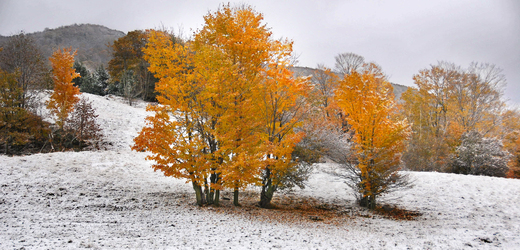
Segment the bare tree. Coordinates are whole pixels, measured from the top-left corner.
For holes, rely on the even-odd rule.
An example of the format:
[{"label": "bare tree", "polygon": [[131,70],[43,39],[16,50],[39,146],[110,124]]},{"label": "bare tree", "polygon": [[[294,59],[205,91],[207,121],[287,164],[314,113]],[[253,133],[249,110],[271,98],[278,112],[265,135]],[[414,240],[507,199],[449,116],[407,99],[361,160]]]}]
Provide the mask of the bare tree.
[{"label": "bare tree", "polygon": [[[301,129],[305,132],[305,136],[298,145],[303,148],[307,149],[307,152],[316,152],[314,154],[340,164],[350,165],[353,163],[354,155],[352,138],[352,134],[349,132],[345,133],[341,127],[331,123],[324,123],[317,121],[310,121],[302,126]],[[309,155],[314,155],[311,153],[306,153]]]},{"label": "bare tree", "polygon": [[45,82],[44,78],[47,71],[41,51],[33,40],[22,32],[20,34],[12,36],[4,45],[4,49],[0,53],[0,68],[10,73],[17,73],[17,82],[22,91],[20,98],[20,106],[25,109],[29,108],[33,108],[33,100],[36,95],[35,90],[40,90]]},{"label": "bare tree", "polygon": [[493,130],[500,122],[500,115],[503,111],[505,106],[504,102],[502,101],[503,91],[506,85],[506,81],[505,77],[502,73],[502,70],[495,65],[487,63],[480,63],[472,62],[467,71],[467,87],[471,102],[468,106],[468,120],[470,123],[467,129],[469,130],[478,129],[484,134],[484,136],[490,133],[495,134]]},{"label": "bare tree", "polygon": [[98,116],[95,112],[91,102],[84,96],[75,106],[74,112],[72,112],[70,117],[67,121],[67,129],[73,134],[75,139],[79,142],[80,149],[82,148],[85,141],[89,141],[93,143],[97,142],[102,138],[102,134],[100,126],[96,123],[96,119]]},{"label": "bare tree", "polygon": [[357,71],[361,69],[365,63],[365,59],[361,56],[353,53],[344,53],[337,55],[335,58],[336,61],[335,66],[335,70],[339,73],[345,74],[346,75],[350,75],[352,72]]}]

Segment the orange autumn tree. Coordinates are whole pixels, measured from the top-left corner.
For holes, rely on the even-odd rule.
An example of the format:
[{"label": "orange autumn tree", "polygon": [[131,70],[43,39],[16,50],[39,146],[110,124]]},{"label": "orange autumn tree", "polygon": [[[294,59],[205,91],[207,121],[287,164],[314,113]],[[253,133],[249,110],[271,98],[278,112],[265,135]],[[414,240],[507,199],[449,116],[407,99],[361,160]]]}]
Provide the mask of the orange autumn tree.
[{"label": "orange autumn tree", "polygon": [[[223,187],[228,187],[234,189],[234,204],[238,205],[238,193],[240,189],[257,181],[259,173],[261,156],[259,150],[260,138],[259,133],[258,105],[254,104],[259,100],[259,85],[263,78],[262,74],[265,63],[269,61],[270,52],[273,48],[269,32],[262,20],[262,15],[255,12],[250,6],[232,7],[227,4],[214,13],[209,13],[204,17],[205,25],[196,35],[194,39],[194,45],[197,51],[205,48],[219,54],[220,59],[225,63],[211,64],[211,67],[221,74],[226,74],[225,78],[220,78],[216,81],[210,81],[214,96],[211,107],[213,112],[219,116],[219,121],[214,131],[215,136],[219,142],[218,154],[222,157],[221,175]],[[205,61],[206,67],[210,62]]]},{"label": "orange autumn tree", "polygon": [[52,71],[54,83],[54,91],[47,103],[47,108],[50,109],[51,113],[57,117],[56,123],[60,129],[63,129],[64,124],[70,112],[73,111],[75,103],[79,102],[79,97],[76,96],[80,93],[79,88],[74,86],[72,82],[74,78],[80,77],[79,73],[76,73],[73,67],[74,61],[74,56],[76,55],[76,51],[71,53],[72,49],[57,49],[49,59],[52,65]]},{"label": "orange autumn tree", "polygon": [[147,110],[155,112],[155,116],[147,118],[147,125],[135,140],[134,150],[147,150],[154,154],[146,158],[155,161],[154,169],[163,171],[168,176],[187,179],[192,182],[196,194],[197,204],[219,204],[220,190],[225,186],[237,189],[253,182],[257,175],[251,169],[258,169],[260,158],[256,153],[260,137],[253,130],[257,128],[251,103],[253,90],[247,78],[238,74],[239,65],[233,63],[225,52],[203,42],[197,40],[183,44],[173,44],[168,35],[161,32],[151,31],[148,44],[144,51],[146,60],[150,63],[150,70],[160,79],[156,86],[160,106],[150,106]]},{"label": "orange autumn tree", "polygon": [[202,112],[199,104],[203,102],[204,83],[199,81],[195,72],[195,58],[190,43],[184,44],[174,43],[169,35],[163,32],[150,31],[149,41],[144,50],[145,58],[150,64],[149,70],[159,79],[155,89],[158,94],[157,98],[160,105],[149,105],[147,109],[155,114],[146,118],[146,125],[134,140],[135,144],[131,149],[135,150],[152,152],[146,158],[155,162],[152,166],[155,170],[163,171],[164,175],[176,178],[185,178],[191,182],[195,191],[197,204],[202,206],[206,201],[203,192],[203,188],[210,174],[213,148],[205,139],[207,128],[207,121],[212,119]]},{"label": "orange autumn tree", "polygon": [[[303,108],[302,96],[306,91],[304,81],[300,79],[293,79],[290,60],[292,52],[292,42],[285,40],[274,40],[269,30],[263,22],[263,15],[255,11],[249,6],[231,7],[227,5],[215,12],[205,16],[206,26],[195,36],[194,45],[196,51],[208,48],[223,57],[221,62],[212,65],[221,75],[228,72],[226,77],[207,85],[216,90],[209,106],[219,118],[214,134],[219,142],[218,154],[223,160],[220,169],[223,187],[234,188],[234,204],[238,206],[238,190],[250,184],[262,184],[261,206],[269,207],[274,191],[288,184],[287,177],[293,175],[297,168],[291,156],[294,146],[302,135],[294,133],[293,129],[301,119]],[[208,68],[209,61],[203,56],[204,68]]]},{"label": "orange autumn tree", "polygon": [[293,152],[297,143],[301,140],[304,135],[302,131],[296,133],[295,128],[300,125],[308,111],[308,106],[305,97],[311,89],[307,78],[294,78],[292,73],[289,69],[290,62],[289,57],[292,52],[292,43],[280,44],[281,48],[276,60],[270,63],[267,67],[267,79],[263,82],[261,92],[263,93],[262,102],[260,103],[263,132],[264,167],[262,173],[262,188],[260,198],[260,206],[264,208],[268,208],[275,192],[279,189],[288,188],[297,185],[303,188],[303,181],[306,177],[308,173],[305,164],[293,157]]},{"label": "orange autumn tree", "polygon": [[[228,5],[206,15],[204,28],[194,34],[194,40],[181,44],[174,44],[166,33],[150,31],[148,44],[144,50],[145,58],[150,64],[149,68],[159,80],[156,86],[160,106],[149,107],[148,110],[154,111],[155,115],[147,118],[147,125],[135,140],[134,150],[144,150],[153,153],[146,159],[155,160],[154,169],[163,171],[165,175],[187,179],[193,184],[198,204],[219,204],[220,189],[229,188],[234,189],[234,204],[238,206],[238,194],[240,189],[248,185],[261,183],[261,176],[266,164],[264,159],[268,152],[261,142],[267,141],[265,120],[261,115],[265,106],[261,104],[266,94],[265,87],[273,81],[268,79],[280,77],[270,69],[283,58],[287,57],[290,43],[273,40],[269,31],[262,22],[263,16],[247,6],[233,8]],[[291,134],[292,130],[284,129],[284,134]],[[283,74],[286,79],[288,74],[285,70]]]},{"label": "orange autumn tree", "polygon": [[407,185],[407,178],[398,172],[401,161],[400,157],[405,147],[405,143],[411,134],[410,126],[407,121],[398,119],[395,100],[392,91],[392,87],[376,64],[365,64],[362,70],[345,76],[336,92],[337,103],[346,116],[347,121],[354,133],[353,140],[356,159],[351,166],[346,166],[349,172],[348,183],[356,192],[360,205],[372,209],[376,208],[376,198],[385,193]]}]

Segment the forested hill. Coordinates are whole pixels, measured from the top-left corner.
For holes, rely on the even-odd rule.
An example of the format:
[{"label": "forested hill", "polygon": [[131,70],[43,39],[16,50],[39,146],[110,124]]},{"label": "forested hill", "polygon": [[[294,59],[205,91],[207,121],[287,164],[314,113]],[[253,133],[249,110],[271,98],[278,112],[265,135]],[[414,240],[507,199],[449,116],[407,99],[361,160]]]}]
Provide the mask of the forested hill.
[{"label": "forested hill", "polygon": [[[50,57],[54,49],[59,48],[70,48],[77,49],[77,55],[76,59],[85,64],[91,71],[101,64],[106,66],[111,58],[111,49],[107,46],[112,44],[114,40],[124,36],[124,32],[107,28],[101,25],[87,24],[73,24],[75,25],[65,26],[53,29],[46,28],[44,31],[27,34],[39,45],[45,58]],[[8,37],[0,37],[0,44],[4,42]]]},{"label": "forested hill", "polygon": [[[121,31],[110,29],[104,26],[92,24],[73,24],[75,25],[65,26],[53,29],[46,28],[44,31],[26,34],[34,39],[41,49],[45,58],[50,57],[55,48],[66,48],[71,47],[77,50],[76,60],[81,62],[92,71],[97,67],[102,64],[106,67],[112,57],[110,45],[118,38],[125,36],[125,33]],[[294,67],[293,70],[297,75],[312,75],[315,69],[307,67]],[[402,94],[408,87],[393,83],[394,93],[398,100]],[[9,37],[0,36],[0,45]]]},{"label": "forested hill", "polygon": [[[313,74],[313,72],[317,69],[306,67],[300,67],[296,66],[298,67],[293,67],[292,70],[294,73],[294,74],[302,76],[309,76]],[[396,99],[399,100],[402,94],[403,93],[409,88],[406,86],[394,83],[391,83],[393,87],[393,91]]]}]

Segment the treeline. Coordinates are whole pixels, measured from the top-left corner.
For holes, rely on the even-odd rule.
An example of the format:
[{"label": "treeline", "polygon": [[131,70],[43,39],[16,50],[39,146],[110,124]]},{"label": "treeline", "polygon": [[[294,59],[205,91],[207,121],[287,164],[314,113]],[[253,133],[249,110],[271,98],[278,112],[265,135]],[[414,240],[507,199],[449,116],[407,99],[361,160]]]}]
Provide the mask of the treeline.
[{"label": "treeline", "polygon": [[[7,154],[19,154],[60,151],[71,149],[80,150],[85,147],[90,146],[99,147],[98,143],[101,137],[100,129],[94,120],[97,116],[88,101],[74,96],[79,93],[79,89],[73,86],[72,79],[79,76],[72,67],[75,53],[59,53],[59,48],[49,59],[48,64],[41,51],[34,41],[23,33],[10,37],[0,48],[0,152]],[[46,103],[56,121],[55,125],[45,122],[42,117],[41,106],[44,98],[43,91],[54,88],[50,101]],[[66,54],[68,54],[67,60],[63,60]],[[69,101],[65,98],[74,98]]]},{"label": "treeline", "polygon": [[92,136],[80,128],[84,123],[71,121],[83,117],[95,124],[95,114],[87,101],[67,100],[67,107],[47,104],[57,119],[54,128],[37,116],[39,90],[54,88],[55,94],[66,89],[73,97],[80,91],[101,95],[112,94],[124,96],[131,106],[136,99],[160,103],[147,108],[154,113],[135,140],[134,150],[151,152],[147,158],[154,161],[153,168],[175,178],[184,178],[192,182],[198,205],[210,204],[219,205],[221,189],[234,190],[234,204],[239,206],[239,191],[250,185],[260,186],[259,205],[270,208],[272,198],[277,191],[298,186],[303,188],[314,163],[327,159],[339,164],[335,174],[345,179],[354,192],[360,205],[370,208],[377,207],[377,196],[410,186],[406,173],[399,170],[433,171],[518,178],[520,174],[520,112],[505,106],[502,95],[506,82],[499,68],[491,64],[474,63],[465,68],[446,62],[440,62],[422,70],[412,77],[416,86],[407,89],[399,99],[395,98],[394,89],[379,66],[354,53],[338,54],[334,69],[319,64],[311,75],[298,75],[292,71],[295,61],[292,51],[292,41],[272,38],[269,28],[263,23],[263,15],[248,6],[232,7],[225,5],[204,17],[205,25],[189,39],[182,39],[169,32],[159,30],[133,31],[115,40],[111,46],[112,56],[107,68],[100,66],[91,73],[83,63],[69,61],[60,67],[74,76],[67,80],[58,80],[57,69],[50,69],[32,40],[23,34],[12,37],[0,53],[0,80],[3,91],[1,102],[1,143],[4,153],[20,152],[29,145],[33,149],[82,147],[99,136],[95,125]]},{"label": "treeline", "polygon": [[472,63],[467,69],[447,62],[440,62],[418,72],[413,79],[417,87],[411,88],[402,95],[403,103],[402,112],[413,125],[413,135],[409,143],[408,149],[403,157],[406,167],[412,170],[427,171],[437,171],[467,174],[498,176],[519,177],[520,158],[520,111],[513,109],[507,108],[502,96],[506,81],[504,76],[499,68],[492,64]]},{"label": "treeline", "polygon": [[235,7],[225,6],[205,16],[205,26],[194,34],[193,40],[183,41],[166,32],[150,30],[144,33],[147,40],[142,51],[150,70],[158,80],[155,87],[158,102],[162,105],[148,107],[155,115],[147,118],[147,125],[135,140],[134,150],[152,152],[148,159],[156,161],[152,168],[163,171],[168,176],[187,179],[193,184],[198,204],[219,204],[219,190],[226,188],[234,190],[234,204],[239,205],[239,190],[249,185],[259,185],[261,189],[259,205],[268,208],[274,193],[281,188],[301,185],[308,177],[310,165],[318,160],[327,158],[341,164],[336,174],[344,178],[355,193],[360,205],[375,209],[379,196],[397,189],[408,187],[410,183],[403,169],[451,172],[465,174],[517,177],[520,139],[519,112],[506,108],[501,96],[506,80],[495,65],[474,63],[466,69],[443,62],[421,71],[413,77],[418,88],[410,88],[402,95],[400,104],[396,102],[391,86],[380,67],[353,53],[344,53],[337,56],[334,71],[320,64],[311,77],[295,77],[289,69],[293,66],[291,41],[272,39],[262,20],[262,15],[247,6]]}]

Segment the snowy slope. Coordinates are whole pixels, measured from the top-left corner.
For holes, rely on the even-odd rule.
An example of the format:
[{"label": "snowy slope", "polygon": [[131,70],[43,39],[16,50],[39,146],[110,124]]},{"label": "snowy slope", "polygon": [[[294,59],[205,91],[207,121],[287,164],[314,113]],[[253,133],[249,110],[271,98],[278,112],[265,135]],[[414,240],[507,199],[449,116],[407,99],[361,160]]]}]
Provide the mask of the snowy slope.
[{"label": "snowy slope", "polygon": [[305,200],[312,197],[321,201],[338,204],[346,215],[334,220],[314,221],[302,216],[299,221],[269,220],[262,216],[267,214],[286,215],[282,210],[267,210],[245,205],[242,209],[229,206],[230,201],[223,200],[224,208],[194,207],[192,186],[184,181],[165,177],[159,172],[154,172],[144,158],[147,154],[130,151],[132,140],[144,124],[145,111],[143,103],[131,108],[117,97],[102,97],[84,94],[93,101],[107,140],[113,144],[105,151],[67,152],[16,157],[0,156],[0,249],[66,249],[83,248],[106,249],[267,249],[277,248],[286,249],[520,249],[520,180],[435,173],[410,173],[415,180],[415,187],[384,198],[383,202],[423,213],[416,221],[397,221],[377,216],[355,206],[353,198],[343,181],[324,173],[332,164],[318,164],[307,189],[295,191],[282,197]]}]

